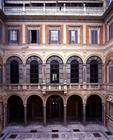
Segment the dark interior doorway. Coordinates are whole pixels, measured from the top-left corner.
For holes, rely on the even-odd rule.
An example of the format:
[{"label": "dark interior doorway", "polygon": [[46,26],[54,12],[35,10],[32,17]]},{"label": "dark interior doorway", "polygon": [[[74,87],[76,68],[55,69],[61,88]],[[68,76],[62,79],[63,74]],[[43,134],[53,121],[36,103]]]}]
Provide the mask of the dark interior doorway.
[{"label": "dark interior doorway", "polygon": [[43,120],[43,104],[42,100],[39,96],[35,95],[33,95],[29,97],[27,103],[27,118],[29,122],[42,122]]},{"label": "dark interior doorway", "polygon": [[87,121],[102,121],[102,103],[101,98],[97,95],[93,95],[89,97],[87,101],[86,110],[86,117]]},{"label": "dark interior doorway", "polygon": [[23,103],[20,97],[16,96],[11,96],[8,100],[8,106],[7,104],[8,112],[8,123],[22,123],[24,120],[24,108]]},{"label": "dark interior doorway", "polygon": [[67,120],[70,121],[82,121],[83,117],[83,111],[82,104],[82,100],[80,96],[76,95],[72,95],[71,98],[70,96],[67,102]]},{"label": "dark interior doorway", "polygon": [[56,95],[57,96],[54,95],[50,97],[49,97],[47,101],[47,119],[50,121],[63,121],[63,113],[64,115],[63,106],[63,101],[61,97]]}]

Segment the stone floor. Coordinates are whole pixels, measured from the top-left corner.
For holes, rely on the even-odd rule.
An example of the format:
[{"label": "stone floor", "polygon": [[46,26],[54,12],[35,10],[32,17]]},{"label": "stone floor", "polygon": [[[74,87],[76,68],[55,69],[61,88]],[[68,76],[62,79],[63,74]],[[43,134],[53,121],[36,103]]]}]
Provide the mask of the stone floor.
[{"label": "stone floor", "polygon": [[57,124],[58,125],[48,125],[44,127],[45,126],[39,125],[30,125],[25,127],[21,126],[10,126],[3,130],[2,134],[1,135],[1,140],[113,140],[113,136],[104,126],[95,124],[90,124],[85,126],[81,124],[73,124],[65,126]]}]

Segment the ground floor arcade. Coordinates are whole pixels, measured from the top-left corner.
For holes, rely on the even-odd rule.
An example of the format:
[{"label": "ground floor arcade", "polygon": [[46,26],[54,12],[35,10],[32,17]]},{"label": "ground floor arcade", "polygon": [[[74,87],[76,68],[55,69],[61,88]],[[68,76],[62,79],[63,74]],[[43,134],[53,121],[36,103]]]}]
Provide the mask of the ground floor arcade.
[{"label": "ground floor arcade", "polygon": [[28,97],[25,104],[20,96],[14,95],[10,96],[8,99],[4,109],[4,127],[10,124],[23,124],[27,125],[33,123],[38,123],[46,125],[50,123],[54,123],[59,122],[65,124],[72,122],[80,122],[84,124],[88,122],[104,122],[104,115],[105,105],[102,101],[101,97],[98,95],[91,95],[87,98],[86,103],[84,103],[82,97],[78,95],[72,95],[67,98],[66,102],[64,102],[64,100],[61,95],[55,94],[53,95],[51,95],[45,100],[41,97],[37,95],[32,95]]}]

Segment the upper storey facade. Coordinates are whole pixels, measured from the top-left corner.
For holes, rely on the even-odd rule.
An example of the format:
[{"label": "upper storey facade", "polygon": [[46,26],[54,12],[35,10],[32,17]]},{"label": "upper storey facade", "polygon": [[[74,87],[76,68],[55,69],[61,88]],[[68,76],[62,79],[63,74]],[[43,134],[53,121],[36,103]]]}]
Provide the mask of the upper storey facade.
[{"label": "upper storey facade", "polygon": [[75,0],[68,1],[66,0],[56,0],[58,1],[52,0],[47,1],[43,0],[40,1],[36,0],[17,0],[19,1],[11,0],[0,0],[0,7],[1,11],[0,16],[1,21],[0,22],[0,44],[7,46],[11,45],[22,46],[23,44],[36,45],[42,46],[44,45],[48,46],[54,45],[77,46],[106,46],[106,42],[109,42],[113,37],[113,30],[112,32],[113,27],[112,12],[113,0],[84,0],[86,1],[80,0],[81,1]]},{"label": "upper storey facade", "polygon": [[6,15],[55,15],[60,16],[64,15],[68,16],[72,15],[81,16],[102,16],[106,8],[110,3],[112,1],[108,0],[104,1],[105,0],[84,0],[86,1],[80,0],[70,0],[72,1],[64,0],[46,0],[48,1],[42,0],[41,1],[35,0],[17,0],[19,1],[11,0],[5,0],[4,5],[4,6],[3,10]]}]

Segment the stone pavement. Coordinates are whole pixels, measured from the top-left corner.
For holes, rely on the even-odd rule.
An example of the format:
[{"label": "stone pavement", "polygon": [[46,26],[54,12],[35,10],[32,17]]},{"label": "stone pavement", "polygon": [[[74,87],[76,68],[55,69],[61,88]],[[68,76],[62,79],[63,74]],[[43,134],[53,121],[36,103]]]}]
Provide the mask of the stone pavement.
[{"label": "stone pavement", "polygon": [[90,124],[85,126],[81,124],[73,124],[65,126],[56,124],[58,125],[49,125],[45,126],[39,125],[30,125],[25,127],[23,126],[10,126],[3,130],[1,140],[113,140],[113,136],[104,126],[96,124]]}]

